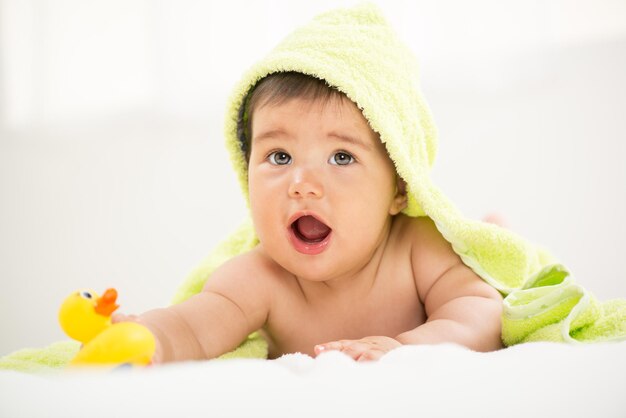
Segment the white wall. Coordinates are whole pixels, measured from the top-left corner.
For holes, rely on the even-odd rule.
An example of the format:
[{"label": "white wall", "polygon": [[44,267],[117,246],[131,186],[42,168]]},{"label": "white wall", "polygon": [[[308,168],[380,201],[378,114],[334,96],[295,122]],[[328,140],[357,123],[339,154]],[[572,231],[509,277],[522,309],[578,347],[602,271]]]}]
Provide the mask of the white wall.
[{"label": "white wall", "polygon": [[[245,209],[223,148],[222,119],[228,92],[243,71],[291,30],[320,11],[354,2],[232,1],[221,3],[201,1],[158,1],[0,0],[0,331],[0,355],[25,346],[39,346],[64,338],[56,323],[56,309],[66,294],[80,287],[119,289],[123,311],[136,312],[166,304],[185,274],[244,217]],[[429,1],[380,1],[380,6],[422,62],[422,84],[440,129],[440,150],[433,178],[469,217],[480,217],[493,210],[503,214],[513,229],[553,250],[567,264],[579,281],[603,299],[626,295],[626,277],[621,266],[621,237],[626,234],[625,210],[626,62],[626,3],[619,1]]]}]

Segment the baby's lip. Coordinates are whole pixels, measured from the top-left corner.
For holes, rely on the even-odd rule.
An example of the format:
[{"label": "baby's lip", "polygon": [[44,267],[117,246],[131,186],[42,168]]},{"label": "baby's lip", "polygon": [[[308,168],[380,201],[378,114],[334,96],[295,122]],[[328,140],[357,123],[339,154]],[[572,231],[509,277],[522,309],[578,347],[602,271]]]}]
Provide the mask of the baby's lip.
[{"label": "baby's lip", "polygon": [[[299,211],[293,214],[289,219],[289,223],[286,229],[287,236],[293,247],[296,251],[305,255],[310,256],[318,255],[325,251],[329,246],[333,233],[332,229],[322,217],[311,211],[305,210],[307,211]],[[328,229],[324,236],[314,240],[309,240],[303,237],[299,232],[298,219],[303,217],[311,217],[324,224]]]},{"label": "baby's lip", "polygon": [[332,230],[332,229],[328,222],[320,216],[314,212],[306,210],[307,211],[299,211],[293,214],[289,219],[287,226],[287,228],[291,228],[294,223],[295,222],[300,218],[306,216],[310,216],[314,218],[325,225],[330,229],[328,230]]}]

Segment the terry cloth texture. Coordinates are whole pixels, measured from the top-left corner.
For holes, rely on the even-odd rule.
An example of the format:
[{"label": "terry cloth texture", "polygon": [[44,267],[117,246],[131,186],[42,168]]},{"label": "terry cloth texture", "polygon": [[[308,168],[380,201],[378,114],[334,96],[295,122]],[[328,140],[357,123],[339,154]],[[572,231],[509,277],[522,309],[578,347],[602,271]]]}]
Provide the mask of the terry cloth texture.
[{"label": "terry cloth texture", "polygon": [[[226,142],[244,194],[248,197],[246,163],[240,136],[247,96],[259,80],[272,73],[291,71],[303,73],[322,79],[345,94],[361,109],[373,130],[378,132],[399,174],[407,183],[409,203],[404,213],[410,216],[428,216],[464,262],[488,283],[507,296],[504,301],[502,337],[505,345],[537,340],[579,342],[588,342],[626,339],[626,299],[600,303],[587,291],[572,281],[566,270],[547,253],[508,230],[494,225],[465,218],[431,181],[429,173],[437,151],[437,132],[429,109],[420,92],[418,66],[412,52],[401,42],[375,6],[371,4],[363,4],[353,8],[330,11],[315,18],[307,25],[295,31],[245,74],[234,90],[228,107],[225,128]],[[214,269],[230,258],[253,248],[259,242],[249,218],[192,272],[175,295],[173,303],[178,303],[199,292]],[[239,348],[223,357],[267,357],[267,343],[255,332]],[[16,368],[33,370],[22,363],[27,355],[21,351],[20,366],[16,365],[14,355],[0,359],[0,368]],[[72,357],[65,354],[56,363],[63,364],[63,360]]]}]

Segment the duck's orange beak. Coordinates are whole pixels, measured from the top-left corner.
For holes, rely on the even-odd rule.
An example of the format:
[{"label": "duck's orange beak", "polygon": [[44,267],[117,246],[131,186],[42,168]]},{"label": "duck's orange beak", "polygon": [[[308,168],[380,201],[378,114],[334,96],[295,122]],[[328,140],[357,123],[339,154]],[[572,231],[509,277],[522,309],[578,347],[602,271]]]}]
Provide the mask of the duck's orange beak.
[{"label": "duck's orange beak", "polygon": [[117,291],[112,288],[106,290],[102,296],[96,300],[95,311],[99,314],[105,316],[109,316],[120,306],[115,303],[117,298]]}]

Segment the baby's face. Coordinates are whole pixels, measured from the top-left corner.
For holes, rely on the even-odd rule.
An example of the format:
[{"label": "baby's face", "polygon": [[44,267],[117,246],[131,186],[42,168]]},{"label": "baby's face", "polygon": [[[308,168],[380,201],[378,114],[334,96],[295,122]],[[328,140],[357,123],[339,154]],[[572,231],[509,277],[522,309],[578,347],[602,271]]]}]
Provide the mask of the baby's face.
[{"label": "baby's face", "polygon": [[382,144],[354,103],[346,99],[333,99],[327,103],[295,98],[278,105],[267,105],[254,111],[252,122],[252,146],[249,164],[249,190],[252,216],[259,239],[265,251],[284,268],[301,278],[319,281],[337,278],[361,269],[384,239],[391,223],[391,215],[397,214],[405,205],[405,198],[398,190],[395,169]]}]

